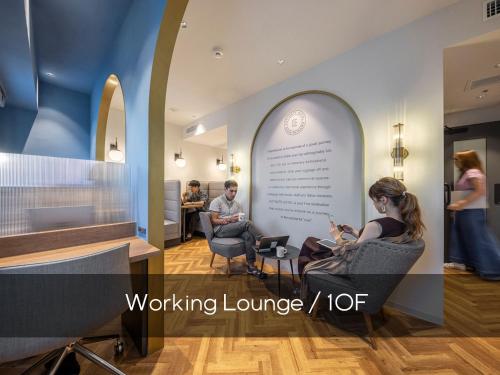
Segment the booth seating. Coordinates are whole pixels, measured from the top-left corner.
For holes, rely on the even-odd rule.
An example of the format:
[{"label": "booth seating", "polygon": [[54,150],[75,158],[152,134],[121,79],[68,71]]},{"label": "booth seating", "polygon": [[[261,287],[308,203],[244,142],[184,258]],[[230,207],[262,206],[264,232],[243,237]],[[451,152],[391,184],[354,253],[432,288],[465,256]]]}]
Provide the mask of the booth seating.
[{"label": "booth seating", "polygon": [[180,243],[181,233],[181,203],[180,180],[166,180],[164,183],[164,235],[165,247],[175,245]]},{"label": "booth seating", "polygon": [[[363,313],[371,346],[376,350],[376,345],[373,335],[372,315],[379,312],[383,314],[383,305],[422,254],[426,245],[422,239],[408,243],[401,244],[375,239],[363,242],[357,251],[349,267],[349,273],[340,275],[306,273],[309,296],[316,295],[319,291],[324,296],[346,293],[352,296],[356,294],[367,294],[364,304],[360,304],[359,309]],[[313,317],[317,314],[317,309],[314,310]],[[320,305],[316,303],[315,308]]]},{"label": "booth seating", "polygon": [[[224,181],[200,181],[200,190],[207,193],[208,197],[207,210],[212,200],[221,195],[224,194]],[[198,222],[193,230],[202,233],[204,232],[201,222]],[[186,184],[186,191],[190,192],[189,181]]]}]

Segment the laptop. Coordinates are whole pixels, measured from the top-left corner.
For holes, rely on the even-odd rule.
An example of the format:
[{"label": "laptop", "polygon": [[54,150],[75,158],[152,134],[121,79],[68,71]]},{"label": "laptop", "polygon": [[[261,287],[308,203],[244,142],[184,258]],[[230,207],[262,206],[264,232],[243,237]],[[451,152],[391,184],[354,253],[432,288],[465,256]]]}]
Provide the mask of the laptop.
[{"label": "laptop", "polygon": [[272,251],[278,246],[281,246],[285,247],[289,238],[288,234],[287,236],[262,237],[260,240],[259,246],[254,246],[254,250],[259,253],[264,253]]}]

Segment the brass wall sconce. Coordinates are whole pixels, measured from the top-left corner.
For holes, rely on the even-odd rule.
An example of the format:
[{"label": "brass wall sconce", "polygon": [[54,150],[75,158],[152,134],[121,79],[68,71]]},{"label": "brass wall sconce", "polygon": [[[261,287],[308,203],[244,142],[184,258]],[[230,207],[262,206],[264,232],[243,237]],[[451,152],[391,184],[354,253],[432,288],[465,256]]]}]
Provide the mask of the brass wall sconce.
[{"label": "brass wall sconce", "polygon": [[240,173],[241,169],[240,167],[235,164],[234,154],[231,154],[231,165],[230,170],[231,174],[236,174]]},{"label": "brass wall sconce", "polygon": [[216,164],[217,168],[221,171],[225,171],[227,167],[223,159],[223,154],[220,159],[216,159]]},{"label": "brass wall sconce", "polygon": [[182,148],[179,153],[175,153],[174,156],[174,160],[177,166],[181,168],[185,167],[186,163],[186,161],[182,156]]},{"label": "brass wall sconce", "polygon": [[404,159],[408,158],[409,152],[404,146],[404,124],[400,123],[393,125],[393,147],[391,152],[391,156],[393,159],[393,178],[400,180],[404,180]]}]

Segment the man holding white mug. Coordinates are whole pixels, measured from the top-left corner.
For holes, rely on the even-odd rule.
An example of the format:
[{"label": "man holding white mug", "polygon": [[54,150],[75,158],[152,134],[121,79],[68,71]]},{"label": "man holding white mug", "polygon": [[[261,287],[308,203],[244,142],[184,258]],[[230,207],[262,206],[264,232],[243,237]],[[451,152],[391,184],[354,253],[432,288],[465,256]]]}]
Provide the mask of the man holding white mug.
[{"label": "man holding white mug", "polygon": [[212,201],[209,209],[211,213],[211,221],[214,228],[214,236],[221,238],[241,237],[245,242],[245,246],[247,265],[247,273],[260,278],[268,277],[264,272],[260,272],[255,265],[256,255],[253,247],[262,236],[257,230],[251,221],[245,219],[245,215],[242,207],[239,202],[235,200],[238,186],[237,182],[233,180],[229,180],[224,183],[224,193]]}]

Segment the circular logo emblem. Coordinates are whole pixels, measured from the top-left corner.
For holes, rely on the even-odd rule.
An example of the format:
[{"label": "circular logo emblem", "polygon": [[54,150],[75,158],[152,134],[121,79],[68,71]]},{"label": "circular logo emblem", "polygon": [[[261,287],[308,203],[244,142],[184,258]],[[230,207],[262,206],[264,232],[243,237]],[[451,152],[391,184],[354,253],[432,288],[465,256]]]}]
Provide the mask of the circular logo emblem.
[{"label": "circular logo emblem", "polygon": [[300,133],[305,128],[306,122],[306,117],[305,113],[301,110],[293,110],[287,114],[284,120],[284,128],[285,132],[289,135],[296,135]]}]

